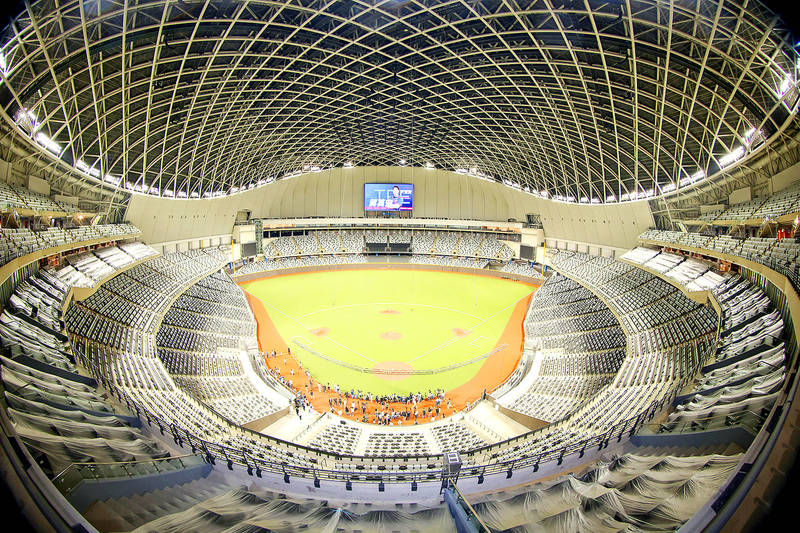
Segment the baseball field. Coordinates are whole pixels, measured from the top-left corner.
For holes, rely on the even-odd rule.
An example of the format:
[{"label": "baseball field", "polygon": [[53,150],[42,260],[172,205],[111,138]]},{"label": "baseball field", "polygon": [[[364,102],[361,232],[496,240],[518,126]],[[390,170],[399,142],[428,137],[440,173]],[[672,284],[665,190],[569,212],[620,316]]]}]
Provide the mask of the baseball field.
[{"label": "baseball field", "polygon": [[338,384],[344,390],[356,389],[377,394],[419,392],[438,389],[449,391],[459,390],[470,397],[498,384],[513,371],[521,353],[522,323],[529,298],[537,286],[526,283],[482,275],[428,270],[364,268],[279,275],[242,283],[258,322],[258,336],[262,351],[290,349],[293,357],[320,383]]}]

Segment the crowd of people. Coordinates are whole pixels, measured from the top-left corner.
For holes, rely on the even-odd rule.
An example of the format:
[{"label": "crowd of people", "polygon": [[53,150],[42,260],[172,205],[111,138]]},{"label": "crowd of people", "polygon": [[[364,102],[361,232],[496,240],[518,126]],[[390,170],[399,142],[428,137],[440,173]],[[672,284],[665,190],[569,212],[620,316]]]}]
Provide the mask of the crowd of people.
[{"label": "crowd of people", "polygon": [[379,395],[355,389],[343,390],[338,384],[322,383],[312,377],[292,355],[289,348],[286,353],[279,353],[274,350],[266,353],[265,360],[274,377],[297,394],[295,405],[298,416],[302,418],[302,414],[309,405],[320,412],[327,410],[340,416],[365,423],[380,425],[407,425],[433,421],[455,414],[458,410],[442,389],[430,390],[424,393],[394,394]]}]

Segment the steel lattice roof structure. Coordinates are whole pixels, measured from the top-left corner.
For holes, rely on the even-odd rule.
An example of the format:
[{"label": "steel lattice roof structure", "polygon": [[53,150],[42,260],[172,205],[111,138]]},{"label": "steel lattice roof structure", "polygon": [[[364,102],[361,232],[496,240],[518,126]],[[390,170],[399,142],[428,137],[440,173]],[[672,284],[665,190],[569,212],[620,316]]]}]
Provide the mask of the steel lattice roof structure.
[{"label": "steel lattice roof structure", "polygon": [[0,107],[7,123],[23,141],[85,183],[130,192],[189,198],[227,195],[301,172],[346,165],[428,165],[472,174],[548,198],[585,203],[618,202],[684,190],[763,149],[794,121],[798,102],[798,56],[788,32],[774,14],[756,0],[653,0],[423,1],[41,0],[26,2],[0,38]]}]

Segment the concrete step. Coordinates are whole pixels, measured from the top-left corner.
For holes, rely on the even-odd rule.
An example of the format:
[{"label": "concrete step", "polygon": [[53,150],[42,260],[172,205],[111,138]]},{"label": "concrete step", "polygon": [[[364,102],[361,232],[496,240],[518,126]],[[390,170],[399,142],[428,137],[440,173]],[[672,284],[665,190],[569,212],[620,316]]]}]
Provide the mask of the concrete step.
[{"label": "concrete step", "polygon": [[110,506],[105,502],[99,501],[92,504],[84,511],[83,515],[96,529],[102,533],[113,531],[130,531],[136,527],[117,513],[114,506]]},{"label": "concrete step", "polygon": [[232,489],[236,486],[226,482],[220,477],[213,473],[207,477],[182,484],[93,503],[86,511],[87,519],[100,531],[130,531],[159,518],[184,511],[208,499]]}]

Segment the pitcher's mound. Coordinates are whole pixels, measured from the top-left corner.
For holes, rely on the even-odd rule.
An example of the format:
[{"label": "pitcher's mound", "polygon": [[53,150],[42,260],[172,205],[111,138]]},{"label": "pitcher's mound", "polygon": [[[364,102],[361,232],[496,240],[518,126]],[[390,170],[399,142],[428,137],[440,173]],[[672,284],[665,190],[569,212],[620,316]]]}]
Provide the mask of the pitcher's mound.
[{"label": "pitcher's mound", "polygon": [[321,337],[327,336],[329,332],[330,331],[328,327],[322,327],[320,328],[316,328],[309,331],[316,336]]},{"label": "pitcher's mound", "polygon": [[452,330],[453,334],[457,337],[464,337],[470,334],[472,332],[469,330],[458,328],[453,328]]},{"label": "pitcher's mound", "polygon": [[386,309],[379,312],[382,314],[400,314],[400,311],[393,309]]},{"label": "pitcher's mound", "polygon": [[[373,370],[378,370],[383,372],[392,371],[402,372],[413,370],[413,367],[408,363],[400,361],[383,361],[385,362],[380,362],[373,366]],[[386,380],[401,380],[411,376],[411,374],[404,374],[398,373],[396,374],[382,373],[373,374],[378,378]]]},{"label": "pitcher's mound", "polygon": [[392,331],[387,331],[380,334],[380,337],[385,340],[398,340],[402,338],[402,334],[398,332]]}]

